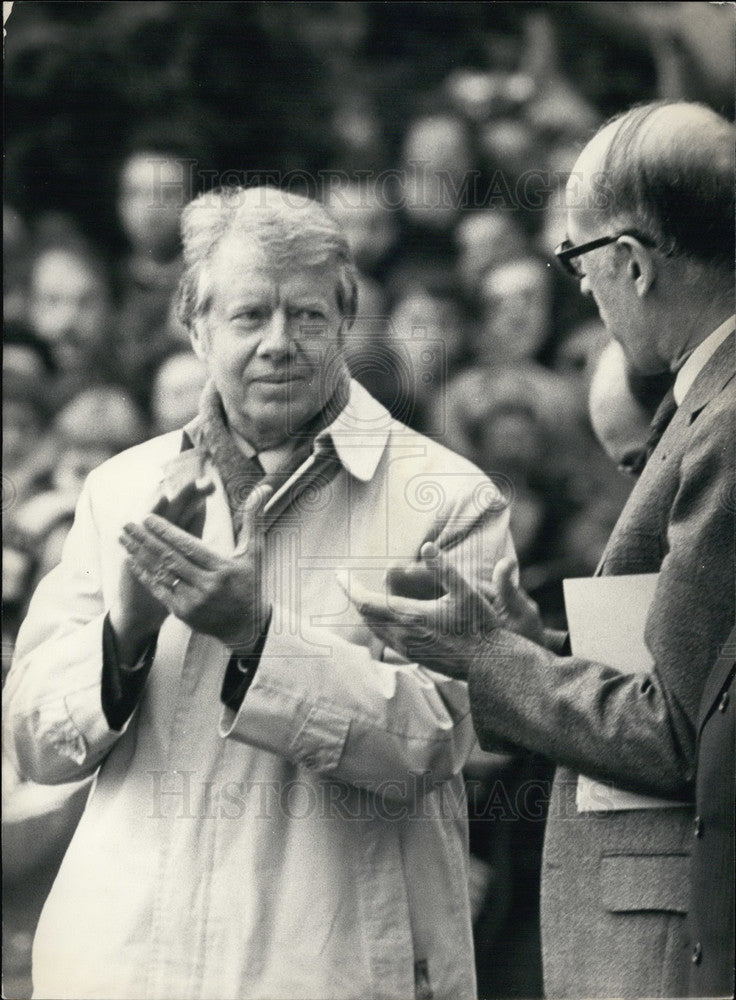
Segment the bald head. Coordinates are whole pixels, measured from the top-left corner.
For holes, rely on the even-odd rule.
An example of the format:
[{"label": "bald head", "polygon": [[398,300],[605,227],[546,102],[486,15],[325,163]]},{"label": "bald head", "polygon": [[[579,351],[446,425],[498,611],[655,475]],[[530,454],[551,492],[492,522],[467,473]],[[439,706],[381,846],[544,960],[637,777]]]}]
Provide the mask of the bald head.
[{"label": "bald head", "polygon": [[646,236],[666,255],[684,257],[717,267],[734,269],[734,126],[705,105],[682,102],[672,104],[654,103],[635,108],[606,124],[585,148],[576,164],[568,188],[568,204],[585,231],[606,224],[609,230],[627,228]]},{"label": "bald head", "polygon": [[611,341],[604,349],[600,356],[591,380],[588,402],[591,425],[602,446],[611,459],[619,466],[628,466],[634,456],[644,448],[650,431],[650,415],[635,397],[630,385],[624,351],[618,343]]}]

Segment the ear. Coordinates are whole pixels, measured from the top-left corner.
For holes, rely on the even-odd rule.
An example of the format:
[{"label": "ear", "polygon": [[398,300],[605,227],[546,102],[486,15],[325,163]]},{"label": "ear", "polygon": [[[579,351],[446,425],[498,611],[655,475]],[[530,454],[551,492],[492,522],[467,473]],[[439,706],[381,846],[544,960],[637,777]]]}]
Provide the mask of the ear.
[{"label": "ear", "polygon": [[636,294],[639,298],[643,298],[654,285],[656,276],[656,262],[652,249],[642,243],[635,236],[625,235],[618,238],[618,245],[623,247],[628,253],[627,274],[634,285]]},{"label": "ear", "polygon": [[206,321],[204,317],[199,316],[192,320],[189,329],[189,336],[192,347],[196,355],[201,361],[205,362],[207,358],[207,343],[208,333],[206,329]]}]

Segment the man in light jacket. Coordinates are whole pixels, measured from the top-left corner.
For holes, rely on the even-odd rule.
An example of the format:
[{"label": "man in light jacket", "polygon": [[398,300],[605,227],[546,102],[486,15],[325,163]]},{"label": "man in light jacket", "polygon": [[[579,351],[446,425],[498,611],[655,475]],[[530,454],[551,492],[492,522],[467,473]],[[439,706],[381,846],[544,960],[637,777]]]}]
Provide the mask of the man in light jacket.
[{"label": "man in light jacket", "polygon": [[183,215],[185,263],[179,311],[211,376],[197,417],[185,430],[158,437],[107,462],[88,478],[60,566],[40,584],[21,632],[6,697],[14,750],[27,777],[50,784],[96,774],[94,789],[40,920],[34,947],[34,995],[59,998],[340,998],[475,997],[473,953],[466,883],[466,817],[461,771],[474,738],[465,685],[402,659],[373,637],[344,596],[335,571],[376,587],[390,563],[417,557],[424,542],[433,541],[485,587],[499,558],[513,556],[506,502],[491,482],[469,463],[398,423],[348,373],[341,346],[357,304],[353,269],[344,235],[320,205],[287,191],[225,189],[192,202]]}]

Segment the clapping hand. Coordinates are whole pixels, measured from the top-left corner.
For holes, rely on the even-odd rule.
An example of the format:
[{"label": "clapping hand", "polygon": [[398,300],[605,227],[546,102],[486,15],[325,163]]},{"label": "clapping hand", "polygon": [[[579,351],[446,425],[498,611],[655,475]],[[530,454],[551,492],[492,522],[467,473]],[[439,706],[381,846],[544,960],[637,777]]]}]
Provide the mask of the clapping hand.
[{"label": "clapping hand", "polygon": [[339,581],[368,627],[388,646],[414,662],[418,662],[434,670],[459,679],[466,679],[470,663],[475,653],[499,622],[490,600],[471,585],[434,543],[428,541],[421,549],[423,566],[391,569],[387,577],[387,584],[392,592],[373,592],[357,581]]},{"label": "clapping hand", "polygon": [[221,556],[195,536],[154,511],[139,524],[128,523],[124,526],[120,540],[128,555],[127,565],[135,578],[161,607],[197,631],[214,636],[230,647],[247,648],[252,647],[268,621],[270,609],[263,582],[262,566],[265,543],[264,507],[273,492],[270,486],[261,483],[251,493],[244,506],[240,540],[232,556]]},{"label": "clapping hand", "polygon": [[473,658],[496,628],[505,627],[540,644],[544,643],[544,631],[537,605],[513,581],[515,562],[509,558],[500,559],[494,570],[491,586],[482,593],[472,586],[434,543],[426,543],[421,550],[422,563],[390,568],[386,578],[386,593],[372,592],[359,582],[340,579],[341,585],[367,625],[387,645],[411,660],[458,679],[466,679]]},{"label": "clapping hand", "polygon": [[492,581],[492,602],[498,620],[498,624],[531,640],[540,645],[544,645],[544,629],[538,606],[525,592],[512,581],[516,565],[512,559],[504,557],[495,564]]},{"label": "clapping hand", "polygon": [[[146,644],[155,636],[169,613],[167,605],[158,600],[135,572],[133,562],[127,558],[122,566],[116,599],[109,612],[110,621],[117,639],[119,652],[123,662],[130,664],[135,663]],[[195,480],[189,480],[173,492],[159,497],[150,515],[177,525],[192,536],[201,536],[205,515],[205,500],[215,487],[208,476]]]}]

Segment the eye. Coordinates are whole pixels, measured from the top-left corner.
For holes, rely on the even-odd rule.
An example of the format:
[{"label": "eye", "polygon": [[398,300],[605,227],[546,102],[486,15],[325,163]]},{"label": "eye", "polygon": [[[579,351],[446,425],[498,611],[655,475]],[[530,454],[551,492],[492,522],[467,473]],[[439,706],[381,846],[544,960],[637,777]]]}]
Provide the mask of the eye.
[{"label": "eye", "polygon": [[251,307],[246,307],[239,310],[234,319],[238,324],[250,327],[254,327],[259,325],[264,322],[267,316],[267,311],[262,307],[255,306]]},{"label": "eye", "polygon": [[298,320],[313,323],[319,323],[324,322],[326,317],[323,312],[319,309],[305,307],[294,309],[292,316]]}]

